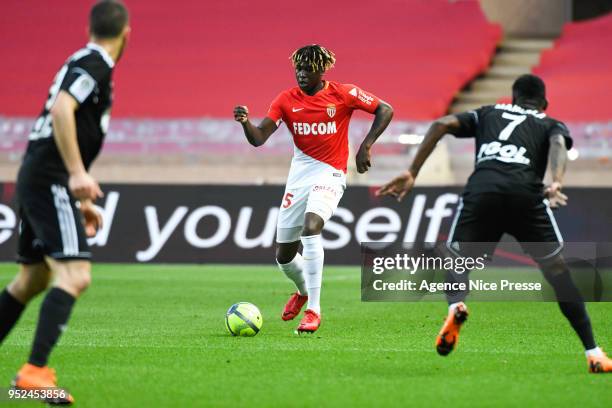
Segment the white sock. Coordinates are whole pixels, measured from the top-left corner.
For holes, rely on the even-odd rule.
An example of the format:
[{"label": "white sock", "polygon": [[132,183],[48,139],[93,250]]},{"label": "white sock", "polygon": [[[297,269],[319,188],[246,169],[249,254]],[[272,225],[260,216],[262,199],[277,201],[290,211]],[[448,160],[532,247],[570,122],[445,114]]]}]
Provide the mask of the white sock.
[{"label": "white sock", "polygon": [[308,293],[303,273],[303,266],[304,262],[301,254],[298,252],[294,258],[291,262],[285,264],[281,264],[277,262],[279,268],[289,279],[293,281],[300,295],[308,295]]},{"label": "white sock", "polygon": [[303,247],[303,270],[309,297],[307,308],[312,310],[320,315],[320,294],[321,290],[324,254],[321,235],[314,235],[312,236],[302,236],[301,240]]},{"label": "white sock", "polygon": [[465,306],[464,302],[456,302],[449,305],[449,311],[453,311],[455,310],[457,306],[461,305]]},{"label": "white sock", "polygon": [[604,354],[600,347],[596,347],[592,349],[590,349],[585,351],[586,356],[589,357],[602,357]]}]

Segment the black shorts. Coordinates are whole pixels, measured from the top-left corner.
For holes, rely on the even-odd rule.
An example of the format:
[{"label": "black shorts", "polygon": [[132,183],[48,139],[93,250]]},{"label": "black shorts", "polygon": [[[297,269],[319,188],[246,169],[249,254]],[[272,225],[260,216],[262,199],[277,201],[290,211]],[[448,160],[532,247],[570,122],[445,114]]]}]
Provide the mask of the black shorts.
[{"label": "black shorts", "polygon": [[515,195],[495,193],[470,193],[463,195],[456,212],[447,242],[447,248],[456,255],[469,256],[491,256],[497,244],[504,233],[511,235],[520,243],[524,251],[537,261],[543,261],[556,255],[563,249],[563,240],[548,201],[541,196],[533,195]]},{"label": "black shorts", "polygon": [[17,186],[18,209],[20,218],[17,257],[17,262],[27,264],[43,262],[45,256],[60,260],[91,259],[91,253],[87,241],[80,212],[65,183],[26,183],[19,179]]}]

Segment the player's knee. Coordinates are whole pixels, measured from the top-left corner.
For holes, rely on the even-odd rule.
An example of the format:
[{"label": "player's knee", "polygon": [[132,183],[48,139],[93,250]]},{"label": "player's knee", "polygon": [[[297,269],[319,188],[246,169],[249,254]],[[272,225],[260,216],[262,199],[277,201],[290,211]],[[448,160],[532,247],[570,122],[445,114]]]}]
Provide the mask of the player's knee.
[{"label": "player's knee", "polygon": [[295,256],[295,252],[288,250],[289,249],[280,245],[276,247],[276,259],[279,264],[286,264],[291,262]]},{"label": "player's knee", "polygon": [[538,264],[546,279],[550,282],[556,280],[556,278],[568,272],[567,266],[561,256],[556,256],[550,259],[538,261]]},{"label": "player's knee", "polygon": [[321,233],[321,229],[320,228],[312,227],[307,227],[305,226],[302,233],[302,236],[309,236],[318,235]]},{"label": "player's knee", "polygon": [[50,276],[44,276],[46,277],[41,277],[34,279],[29,279],[27,283],[28,293],[33,297],[39,294],[47,289],[49,285],[50,281]]},{"label": "player's knee", "polygon": [[72,264],[64,265],[57,274],[57,285],[71,294],[76,297],[83,293],[91,284],[91,268],[89,262],[80,262]]},{"label": "player's knee", "polygon": [[50,275],[47,270],[31,270],[26,267],[24,267],[20,273],[14,279],[9,286],[9,291],[18,299],[24,303],[26,303],[34,297],[47,289],[50,281]]},{"label": "player's knee", "polygon": [[83,270],[76,274],[72,279],[71,285],[76,293],[80,295],[91,285],[91,275],[90,270],[86,269],[88,270]]},{"label": "player's knee", "polygon": [[277,248],[276,253],[276,259],[277,263],[282,264],[286,264],[290,262],[291,262],[291,260],[287,255],[283,253]]},{"label": "player's knee", "polygon": [[13,280],[9,286],[8,290],[14,297],[23,303],[27,303],[34,297],[45,289],[47,286],[40,283],[27,278],[19,277],[19,276]]},{"label": "player's knee", "polygon": [[317,216],[315,217],[306,217],[302,232],[302,236],[308,236],[317,235],[321,234],[324,224],[323,220]]},{"label": "player's knee", "polygon": [[80,283],[81,292],[82,292],[88,288],[89,288],[92,282],[92,278],[91,273],[90,271],[86,271],[88,272],[81,278]]}]

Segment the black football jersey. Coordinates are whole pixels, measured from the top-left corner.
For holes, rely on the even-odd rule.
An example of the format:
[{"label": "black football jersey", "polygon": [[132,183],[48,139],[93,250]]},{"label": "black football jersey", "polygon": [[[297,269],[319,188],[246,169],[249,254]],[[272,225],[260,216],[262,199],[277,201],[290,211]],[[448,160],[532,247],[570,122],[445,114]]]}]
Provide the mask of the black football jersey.
[{"label": "black football jersey", "polygon": [[456,115],[460,122],[460,130],[454,133],[458,137],[474,137],[476,142],[475,170],[470,177],[466,186],[466,192],[488,192],[541,194],[543,190],[543,180],[547,166],[549,147],[549,138],[555,134],[560,134],[565,138],[567,149],[571,148],[572,142],[568,129],[563,123],[549,117],[545,113],[511,104],[497,104],[480,108]]},{"label": "black football jersey", "polygon": [[54,140],[52,121],[50,111],[60,90],[68,92],[79,104],[75,114],[78,144],[83,162],[87,170],[101,149],[110,119],[110,110],[112,103],[112,74],[114,63],[112,59],[104,49],[96,44],[90,43],[84,48],[79,50],[69,57],[56,75],[50,88],[48,98],[39,117],[36,121],[30,134],[23,166],[28,169],[27,173],[41,173],[67,176],[67,171]]}]

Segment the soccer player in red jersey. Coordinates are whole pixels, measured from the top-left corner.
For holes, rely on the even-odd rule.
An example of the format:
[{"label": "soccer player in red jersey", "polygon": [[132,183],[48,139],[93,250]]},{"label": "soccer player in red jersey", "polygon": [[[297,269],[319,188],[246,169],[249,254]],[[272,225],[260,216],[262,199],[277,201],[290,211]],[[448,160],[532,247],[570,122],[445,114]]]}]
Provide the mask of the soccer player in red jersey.
[{"label": "soccer player in red jersey", "polygon": [[[235,106],[234,119],[242,124],[245,135],[250,144],[256,147],[263,145],[284,121],[292,134],[294,142],[294,154],[278,218],[276,260],[281,271],[296,284],[297,290],[289,299],[282,314],[282,320],[291,320],[299,314],[304,304],[308,302],[307,308],[298,328],[298,332],[313,332],[317,330],[321,322],[320,299],[324,255],[321,234],[325,222],[330,219],[336,209],[346,187],[346,174],[349,149],[348,130],[351,115],[356,108],[375,115],[372,126],[360,147],[356,157],[356,165],[359,173],[364,173],[371,167],[370,156],[371,147],[392,120],[393,108],[375,96],[353,85],[324,80],[323,76],[335,63],[334,53],[319,45],[309,45],[296,50],[291,56],[298,86],[282,92],[272,102],[266,118],[256,127],[249,121],[247,106]],[[302,255],[297,251],[301,241],[303,248]]]}]

